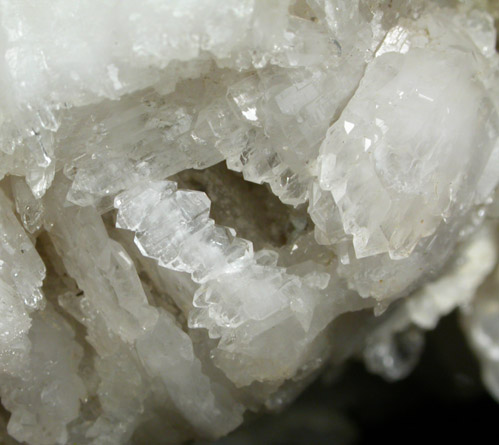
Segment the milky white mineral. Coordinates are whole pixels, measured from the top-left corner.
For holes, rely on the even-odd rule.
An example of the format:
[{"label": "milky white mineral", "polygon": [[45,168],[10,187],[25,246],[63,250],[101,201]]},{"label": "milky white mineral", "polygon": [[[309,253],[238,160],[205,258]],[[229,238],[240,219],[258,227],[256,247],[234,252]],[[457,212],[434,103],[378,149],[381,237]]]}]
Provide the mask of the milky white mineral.
[{"label": "milky white mineral", "polygon": [[96,445],[178,443],[194,438],[218,438],[237,428],[250,412],[282,409],[327,366],[336,367],[352,357],[361,358],[369,370],[391,381],[410,374],[424,346],[424,331],[434,328],[441,317],[459,308],[466,336],[482,365],[484,383],[499,401],[499,274],[498,270],[499,166],[499,56],[496,51],[497,2],[481,0],[120,0],[0,0],[0,239],[0,398],[5,411],[0,418],[0,439],[6,443]]}]

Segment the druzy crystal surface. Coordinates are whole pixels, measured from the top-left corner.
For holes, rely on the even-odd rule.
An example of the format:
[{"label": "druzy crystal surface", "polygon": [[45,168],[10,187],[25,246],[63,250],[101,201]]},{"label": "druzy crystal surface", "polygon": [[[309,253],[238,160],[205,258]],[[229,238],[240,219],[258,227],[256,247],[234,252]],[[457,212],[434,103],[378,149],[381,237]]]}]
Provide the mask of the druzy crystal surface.
[{"label": "druzy crystal surface", "polygon": [[496,1],[412,0],[84,0],[0,0],[0,351],[0,396],[3,407],[0,441],[47,445],[72,443],[96,445],[178,443],[195,438],[216,439],[237,428],[249,413],[283,409],[326,367],[337,369],[349,358],[363,359],[367,369],[392,381],[406,376],[415,366],[424,344],[424,331],[434,328],[442,316],[460,309],[463,329],[481,364],[485,384],[499,401],[499,274],[497,266],[499,199],[499,70],[495,25],[499,12]]}]

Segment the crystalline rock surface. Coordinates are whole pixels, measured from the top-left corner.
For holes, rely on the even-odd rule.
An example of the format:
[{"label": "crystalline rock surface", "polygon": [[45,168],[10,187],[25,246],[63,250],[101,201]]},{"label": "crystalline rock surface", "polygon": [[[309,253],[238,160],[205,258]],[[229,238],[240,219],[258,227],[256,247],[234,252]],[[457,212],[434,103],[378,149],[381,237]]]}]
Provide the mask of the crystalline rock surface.
[{"label": "crystalline rock surface", "polygon": [[3,408],[0,439],[6,443],[50,444],[130,444],[179,443],[194,438],[218,438],[237,428],[250,412],[278,410],[287,405],[326,367],[338,367],[351,357],[363,360],[368,369],[392,381],[406,376],[417,363],[426,330],[433,329],[442,316],[459,309],[465,335],[480,361],[485,385],[499,401],[499,270],[497,266],[499,199],[499,70],[495,26],[499,13],[495,1],[413,0],[120,0],[0,0],[0,397]]}]

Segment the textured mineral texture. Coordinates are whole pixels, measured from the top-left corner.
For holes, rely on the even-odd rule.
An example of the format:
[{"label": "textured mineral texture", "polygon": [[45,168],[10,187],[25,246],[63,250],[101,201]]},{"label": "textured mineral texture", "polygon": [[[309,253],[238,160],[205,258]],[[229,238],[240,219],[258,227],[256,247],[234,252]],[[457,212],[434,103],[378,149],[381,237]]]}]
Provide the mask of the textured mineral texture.
[{"label": "textured mineral texture", "polygon": [[497,1],[403,0],[0,0],[0,354],[1,440],[8,444],[162,444],[223,437],[256,413],[285,408],[325,368],[338,371],[349,358],[363,361],[368,370],[392,381],[409,375],[424,348],[424,331],[433,329],[443,315],[459,310],[465,335],[480,361],[484,384],[499,401],[499,272],[497,265],[499,201],[499,69],[495,25],[499,12]]}]

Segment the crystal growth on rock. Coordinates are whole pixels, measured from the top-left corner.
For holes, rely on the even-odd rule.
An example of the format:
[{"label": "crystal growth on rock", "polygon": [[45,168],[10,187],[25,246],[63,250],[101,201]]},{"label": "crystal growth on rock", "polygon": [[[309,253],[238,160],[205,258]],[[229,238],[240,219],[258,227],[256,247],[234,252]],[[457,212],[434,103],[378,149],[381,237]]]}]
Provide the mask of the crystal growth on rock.
[{"label": "crystal growth on rock", "polygon": [[486,387],[499,400],[499,305],[497,219],[499,215],[499,59],[496,49],[497,8],[492,1],[422,0],[242,0],[54,1],[0,0],[0,257],[0,399],[10,416],[0,422],[0,438],[31,444],[123,444],[178,443],[197,438],[216,439],[237,428],[250,412],[280,410],[326,367],[338,368],[351,357],[363,360],[367,369],[390,381],[406,377],[415,366],[424,347],[424,333],[454,309],[460,312],[464,332],[480,362]]}]

